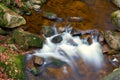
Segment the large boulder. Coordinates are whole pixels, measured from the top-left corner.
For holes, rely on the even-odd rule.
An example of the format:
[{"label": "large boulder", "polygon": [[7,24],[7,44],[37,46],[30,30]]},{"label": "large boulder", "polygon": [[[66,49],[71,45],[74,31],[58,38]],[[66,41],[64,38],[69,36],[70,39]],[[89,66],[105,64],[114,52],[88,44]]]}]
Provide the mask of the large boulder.
[{"label": "large boulder", "polygon": [[111,18],[113,25],[114,23],[116,27],[120,32],[120,10],[118,10],[114,12],[111,14]]},{"label": "large boulder", "polygon": [[43,38],[37,35],[24,31],[21,29],[16,29],[18,30],[14,30],[12,36],[16,44],[18,44],[22,49],[26,50],[30,48],[31,47],[33,47],[42,48],[43,44]]},{"label": "large boulder", "polygon": [[24,18],[13,11],[11,10],[3,4],[1,2],[0,4],[0,26],[8,28],[13,28],[21,25],[26,24],[26,20]]},{"label": "large boulder", "polygon": [[111,48],[116,50],[120,50],[120,32],[114,31],[107,30],[109,31],[105,31],[104,34],[105,39],[107,43]]},{"label": "large boulder", "polygon": [[120,8],[120,0],[112,0],[112,2]]}]

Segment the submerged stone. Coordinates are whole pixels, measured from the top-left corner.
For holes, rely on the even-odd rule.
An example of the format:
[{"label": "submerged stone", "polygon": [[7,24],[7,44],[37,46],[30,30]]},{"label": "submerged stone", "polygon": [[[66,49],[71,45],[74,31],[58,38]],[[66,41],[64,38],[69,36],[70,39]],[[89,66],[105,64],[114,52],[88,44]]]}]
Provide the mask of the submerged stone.
[{"label": "submerged stone", "polygon": [[55,13],[51,12],[43,12],[43,17],[44,17],[48,19],[56,19],[57,17],[57,15]]}]

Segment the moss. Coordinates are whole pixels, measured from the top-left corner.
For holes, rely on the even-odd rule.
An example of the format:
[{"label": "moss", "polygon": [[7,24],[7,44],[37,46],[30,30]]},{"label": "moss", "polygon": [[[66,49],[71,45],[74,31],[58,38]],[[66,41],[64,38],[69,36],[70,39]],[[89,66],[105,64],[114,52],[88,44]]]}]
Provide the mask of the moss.
[{"label": "moss", "polygon": [[14,40],[18,45],[22,46],[23,45],[25,40],[24,39],[24,35],[22,35],[22,33],[17,30],[16,29],[13,33],[13,36],[12,36]]},{"label": "moss", "polygon": [[3,52],[1,53],[5,52],[6,48],[1,46],[0,47],[0,52]]},{"label": "moss", "polygon": [[24,59],[25,57],[24,56],[19,54],[15,55],[13,55],[10,53],[8,54],[10,58],[8,61],[8,65],[6,65],[3,63],[1,63],[2,67],[4,68],[4,72],[6,72],[9,78],[13,78],[15,80],[25,80],[26,78],[25,77],[24,68],[23,64],[24,66],[23,62],[24,64]]},{"label": "moss", "polygon": [[12,38],[8,38],[7,41],[8,44],[13,44],[14,43],[14,39]]},{"label": "moss", "polygon": [[[10,58],[1,62],[0,60],[0,67],[2,67],[3,71],[3,72],[7,74],[8,78],[13,78],[15,80],[26,80],[24,69],[25,66],[24,65],[25,56],[20,54],[16,54],[18,53],[14,54],[10,53],[12,52],[7,52],[7,54],[9,57]],[[7,61],[7,65],[6,63]]]},{"label": "moss", "polygon": [[13,33],[13,39],[15,40],[15,44],[16,42],[19,46],[20,45],[21,48],[25,50],[26,50],[30,47],[37,47],[41,48],[43,43],[43,39],[40,37],[36,35],[32,34],[28,32],[17,30],[16,29]]}]

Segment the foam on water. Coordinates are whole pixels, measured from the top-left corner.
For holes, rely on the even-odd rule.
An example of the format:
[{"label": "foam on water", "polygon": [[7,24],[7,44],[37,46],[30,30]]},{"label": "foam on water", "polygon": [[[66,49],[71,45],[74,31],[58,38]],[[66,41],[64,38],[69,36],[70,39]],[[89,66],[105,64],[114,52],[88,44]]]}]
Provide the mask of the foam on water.
[{"label": "foam on water", "polygon": [[[103,63],[103,56],[101,46],[99,43],[100,42],[97,42],[96,38],[91,39],[93,40],[93,41],[91,45],[90,45],[86,43],[85,42],[82,38],[81,40],[80,37],[76,36],[77,37],[73,37],[69,32],[70,31],[65,31],[67,32],[64,32],[60,34],[55,34],[54,36],[48,37],[47,37],[44,46],[43,44],[43,48],[37,51],[32,55],[35,55],[41,57],[45,59],[50,58],[54,58],[64,62],[70,66],[72,66],[70,67],[74,70],[76,70],[75,67],[76,59],[78,60],[82,58],[85,63],[85,64],[94,66],[97,70],[97,68],[101,68]],[[54,43],[50,41],[56,36],[58,35],[61,35],[63,39],[60,43]]]}]

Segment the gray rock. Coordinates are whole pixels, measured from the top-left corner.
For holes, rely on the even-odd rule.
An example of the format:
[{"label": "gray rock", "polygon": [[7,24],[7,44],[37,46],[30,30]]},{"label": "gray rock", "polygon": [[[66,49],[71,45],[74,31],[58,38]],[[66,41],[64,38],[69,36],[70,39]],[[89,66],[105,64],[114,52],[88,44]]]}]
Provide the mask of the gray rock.
[{"label": "gray rock", "polygon": [[111,48],[116,50],[120,50],[120,32],[112,31],[108,30],[110,31],[105,31],[104,34],[105,39],[107,43]]},{"label": "gray rock", "polygon": [[[17,14],[18,14],[6,7],[4,4],[0,3],[0,11],[1,11],[1,13],[0,14],[1,14],[0,24],[2,27],[6,27],[6,28],[14,28],[21,25],[26,24],[26,20],[23,17]],[[2,13],[2,14],[1,13]]]}]

